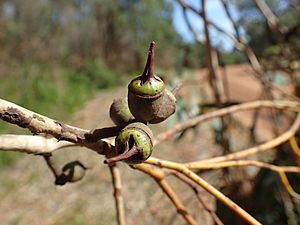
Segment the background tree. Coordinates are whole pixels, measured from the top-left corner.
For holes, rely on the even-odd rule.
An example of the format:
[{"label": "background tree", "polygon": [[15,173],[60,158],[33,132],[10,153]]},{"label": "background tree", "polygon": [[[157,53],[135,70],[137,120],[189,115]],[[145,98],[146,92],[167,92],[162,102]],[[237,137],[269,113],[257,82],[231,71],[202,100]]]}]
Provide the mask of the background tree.
[{"label": "background tree", "polygon": [[[299,57],[299,38],[296,37],[299,35],[299,3],[292,1],[271,0],[266,2],[268,7],[274,14],[274,24],[270,24],[270,23],[258,6],[256,2],[265,2],[263,1],[233,1],[234,5],[238,10],[238,22],[244,30],[247,36],[248,42],[255,52],[262,60],[266,60],[266,66],[270,61],[269,68],[292,70],[299,69],[298,61]],[[278,29],[278,33],[277,31],[273,29]]]}]

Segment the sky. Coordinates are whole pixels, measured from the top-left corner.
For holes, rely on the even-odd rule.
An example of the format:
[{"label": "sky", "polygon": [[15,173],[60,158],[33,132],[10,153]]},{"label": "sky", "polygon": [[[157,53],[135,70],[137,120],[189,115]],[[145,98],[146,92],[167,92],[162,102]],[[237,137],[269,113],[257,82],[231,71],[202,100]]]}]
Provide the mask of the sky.
[{"label": "sky", "polygon": [[[230,22],[227,18],[222,6],[219,0],[210,0],[206,2],[207,13],[207,17],[221,27],[227,31],[233,34],[233,28]],[[173,24],[178,33],[182,36],[183,40],[187,42],[193,42],[194,40],[193,36],[190,32],[187,26],[183,17],[182,9],[181,9],[180,5],[174,2]],[[230,40],[225,37],[219,33],[211,29],[211,39],[214,45],[221,44],[225,50],[231,51],[233,47]],[[192,13],[188,13],[188,16],[195,29],[200,33],[203,34],[203,23],[200,17],[191,12]],[[200,1],[191,0],[186,2],[194,6],[198,9],[200,8]],[[235,9],[231,7],[231,11],[234,17],[237,17],[237,13]]]}]

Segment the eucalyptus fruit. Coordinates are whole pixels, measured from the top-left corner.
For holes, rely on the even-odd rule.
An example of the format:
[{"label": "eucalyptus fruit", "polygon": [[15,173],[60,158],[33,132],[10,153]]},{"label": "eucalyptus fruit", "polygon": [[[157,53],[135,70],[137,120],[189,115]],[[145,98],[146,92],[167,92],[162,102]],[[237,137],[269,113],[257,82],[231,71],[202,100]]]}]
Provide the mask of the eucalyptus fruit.
[{"label": "eucalyptus fruit", "polygon": [[128,125],[117,134],[115,141],[115,156],[104,161],[105,163],[110,164],[120,161],[123,161],[129,164],[136,164],[144,162],[148,158],[149,158],[152,152],[153,148],[153,136],[152,132],[148,126],[139,122],[135,122]]},{"label": "eucalyptus fruit", "polygon": [[122,125],[130,123],[134,118],[130,111],[128,107],[128,102],[126,97],[121,98],[115,99],[114,100],[110,107],[109,114],[112,121],[117,125]]},{"label": "eucalyptus fruit", "polygon": [[68,182],[72,182],[70,183],[76,182],[82,179],[85,175],[86,171],[88,168],[84,166],[81,162],[77,161],[73,161],[68,163],[62,168],[62,172],[60,174],[56,174],[55,184],[58,185],[64,185]]},{"label": "eucalyptus fruit", "polygon": [[76,182],[82,179],[85,175],[87,169],[83,164],[78,161],[74,161],[65,165],[62,170],[64,175],[66,175],[68,183],[69,182]]},{"label": "eucalyptus fruit", "polygon": [[154,58],[154,49],[155,43],[153,42],[150,44],[147,62],[144,71],[142,75],[133,79],[128,86],[128,105],[131,112],[137,121],[153,123],[157,123],[161,122],[166,119],[175,112],[176,100],[173,94],[165,89],[164,83],[162,79],[154,74],[153,70]]}]

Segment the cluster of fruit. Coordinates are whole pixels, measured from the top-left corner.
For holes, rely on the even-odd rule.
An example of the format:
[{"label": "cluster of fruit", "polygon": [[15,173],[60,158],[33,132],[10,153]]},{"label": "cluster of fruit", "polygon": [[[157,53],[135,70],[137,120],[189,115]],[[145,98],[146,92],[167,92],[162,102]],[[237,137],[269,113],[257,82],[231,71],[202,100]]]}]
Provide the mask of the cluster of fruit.
[{"label": "cluster of fruit", "polygon": [[154,53],[154,48],[155,44],[153,41],[150,45],[147,62],[143,74],[133,79],[128,86],[128,98],[121,98],[114,100],[110,108],[110,117],[116,125],[123,125],[126,127],[120,131],[116,137],[115,142],[115,156],[104,161],[110,164],[119,161],[124,161],[129,164],[135,164],[143,162],[151,155],[153,148],[153,134],[147,124],[156,124],[165,120],[175,112],[176,104],[176,99],[172,92],[167,90],[162,79],[153,73]]}]

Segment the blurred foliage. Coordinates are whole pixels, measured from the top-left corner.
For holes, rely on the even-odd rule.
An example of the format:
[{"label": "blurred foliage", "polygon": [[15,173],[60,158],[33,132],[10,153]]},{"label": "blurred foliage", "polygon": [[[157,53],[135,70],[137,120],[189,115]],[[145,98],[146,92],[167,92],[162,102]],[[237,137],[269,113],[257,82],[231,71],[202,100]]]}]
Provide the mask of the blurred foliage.
[{"label": "blurred foliage", "polygon": [[151,0],[147,1],[127,0],[117,0],[113,1],[105,0],[84,0],[62,1],[51,1],[29,0],[25,2],[16,0],[11,0],[0,3],[1,14],[0,19],[2,30],[0,37],[0,47],[5,50],[2,59],[9,57],[23,61],[45,62],[54,61],[75,67],[80,67],[85,60],[90,59],[101,58],[104,62],[110,66],[124,70],[134,69],[143,65],[145,57],[145,46],[148,46],[150,41],[154,40],[158,43],[157,54],[159,54],[161,59],[158,63],[165,66],[173,66],[173,57],[168,57],[169,54],[175,53],[178,51],[174,46],[181,41],[172,24],[172,4],[168,1],[159,1]]},{"label": "blurred foliage", "polygon": [[15,162],[17,158],[18,158],[16,154],[11,152],[3,152],[2,154],[1,152],[0,163],[0,169],[2,169],[11,165]]},{"label": "blurred foliage", "polygon": [[241,52],[235,49],[230,52],[224,52],[220,51],[219,54],[220,65],[225,65],[240,64],[245,63],[247,60],[244,54]]},{"label": "blurred foliage", "polygon": [[182,56],[183,66],[187,68],[200,68],[205,67],[206,63],[205,58],[205,51],[204,46],[199,44],[200,43],[188,43],[190,44],[185,44],[181,47],[185,50],[182,51],[184,52]]},{"label": "blurred foliage", "polygon": [[299,37],[300,33],[300,7],[299,2],[290,0],[289,1],[283,0],[267,0],[266,2],[271,9],[279,19],[279,26],[283,34],[275,34],[269,27],[266,19],[260,10],[255,5],[254,1],[242,0],[233,0],[234,5],[238,10],[238,22],[246,33],[249,45],[253,48],[256,53],[267,68],[272,68],[292,70],[300,69],[299,63],[300,53],[300,41]]},{"label": "blurred foliage", "polygon": [[1,78],[2,83],[2,87],[0,90],[0,94],[2,98],[15,102],[27,108],[29,108],[40,113],[59,118],[64,118],[72,112],[79,105],[80,105],[99,89],[108,88],[118,84],[117,78],[117,74],[113,72],[106,67],[95,63],[91,62],[85,64],[85,66],[79,69],[61,67],[58,65],[52,65],[34,64],[24,65],[16,71],[16,73]]}]

